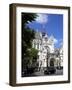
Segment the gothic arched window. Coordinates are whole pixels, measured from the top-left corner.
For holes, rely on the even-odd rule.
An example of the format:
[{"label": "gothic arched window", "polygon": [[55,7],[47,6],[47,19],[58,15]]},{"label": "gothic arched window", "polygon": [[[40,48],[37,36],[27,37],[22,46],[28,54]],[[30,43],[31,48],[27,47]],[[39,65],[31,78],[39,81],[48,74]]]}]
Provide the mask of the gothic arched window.
[{"label": "gothic arched window", "polygon": [[50,48],[47,46],[45,46],[45,47],[48,53],[49,51],[50,53]]},{"label": "gothic arched window", "polygon": [[36,43],[34,41],[34,48],[36,48]]},{"label": "gothic arched window", "polygon": [[39,49],[39,43],[37,43],[37,49]]}]

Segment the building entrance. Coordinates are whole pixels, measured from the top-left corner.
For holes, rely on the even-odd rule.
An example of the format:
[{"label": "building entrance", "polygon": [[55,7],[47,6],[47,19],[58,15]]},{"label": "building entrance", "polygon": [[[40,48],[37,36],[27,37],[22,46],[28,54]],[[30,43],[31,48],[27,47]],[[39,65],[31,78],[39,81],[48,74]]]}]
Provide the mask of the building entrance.
[{"label": "building entrance", "polygon": [[51,58],[50,62],[50,66],[53,66],[54,68],[54,63],[55,59],[53,58]]}]

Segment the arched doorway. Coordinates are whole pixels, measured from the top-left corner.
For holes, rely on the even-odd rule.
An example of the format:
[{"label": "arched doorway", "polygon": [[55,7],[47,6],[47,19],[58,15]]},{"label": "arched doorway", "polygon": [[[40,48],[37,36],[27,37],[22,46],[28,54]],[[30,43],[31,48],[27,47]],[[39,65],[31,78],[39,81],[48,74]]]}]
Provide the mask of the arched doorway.
[{"label": "arched doorway", "polygon": [[55,59],[53,58],[51,58],[50,61],[50,66],[54,67],[54,63]]}]

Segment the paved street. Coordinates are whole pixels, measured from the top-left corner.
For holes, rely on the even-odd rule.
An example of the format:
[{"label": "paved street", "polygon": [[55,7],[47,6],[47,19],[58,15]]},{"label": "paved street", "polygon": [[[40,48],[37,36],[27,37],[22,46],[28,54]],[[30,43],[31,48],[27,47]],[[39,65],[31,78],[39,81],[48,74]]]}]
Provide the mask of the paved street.
[{"label": "paved street", "polygon": [[63,73],[63,69],[60,70],[56,69],[56,71],[55,75],[62,75]]},{"label": "paved street", "polygon": [[[40,71],[36,72],[33,73],[34,76],[44,76],[45,75],[43,70]],[[56,72],[53,74],[47,74],[50,75],[63,75],[63,69],[60,70],[56,69]]]},{"label": "paved street", "polygon": [[59,70],[60,69],[56,69],[56,72],[51,74],[45,74],[43,69],[39,70],[41,71],[35,71],[34,73],[25,75],[22,77],[26,77],[39,76],[50,76],[59,75],[63,75],[63,69]]}]

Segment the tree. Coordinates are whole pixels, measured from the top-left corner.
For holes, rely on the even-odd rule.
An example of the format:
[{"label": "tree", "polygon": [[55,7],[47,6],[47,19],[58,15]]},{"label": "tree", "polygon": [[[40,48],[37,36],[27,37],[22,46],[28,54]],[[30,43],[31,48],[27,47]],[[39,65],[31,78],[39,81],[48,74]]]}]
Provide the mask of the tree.
[{"label": "tree", "polygon": [[34,21],[37,16],[36,14],[30,13],[22,13],[22,71],[26,68],[32,67],[37,61],[36,62],[37,58],[37,55],[38,51],[36,49],[32,48],[32,41],[35,37],[35,31],[28,26],[27,24],[30,22]]},{"label": "tree", "polygon": [[29,62],[28,67],[34,67],[32,68],[36,67],[37,62],[37,58],[38,50],[37,50],[34,48],[30,48],[28,51],[29,60],[28,64]]}]

